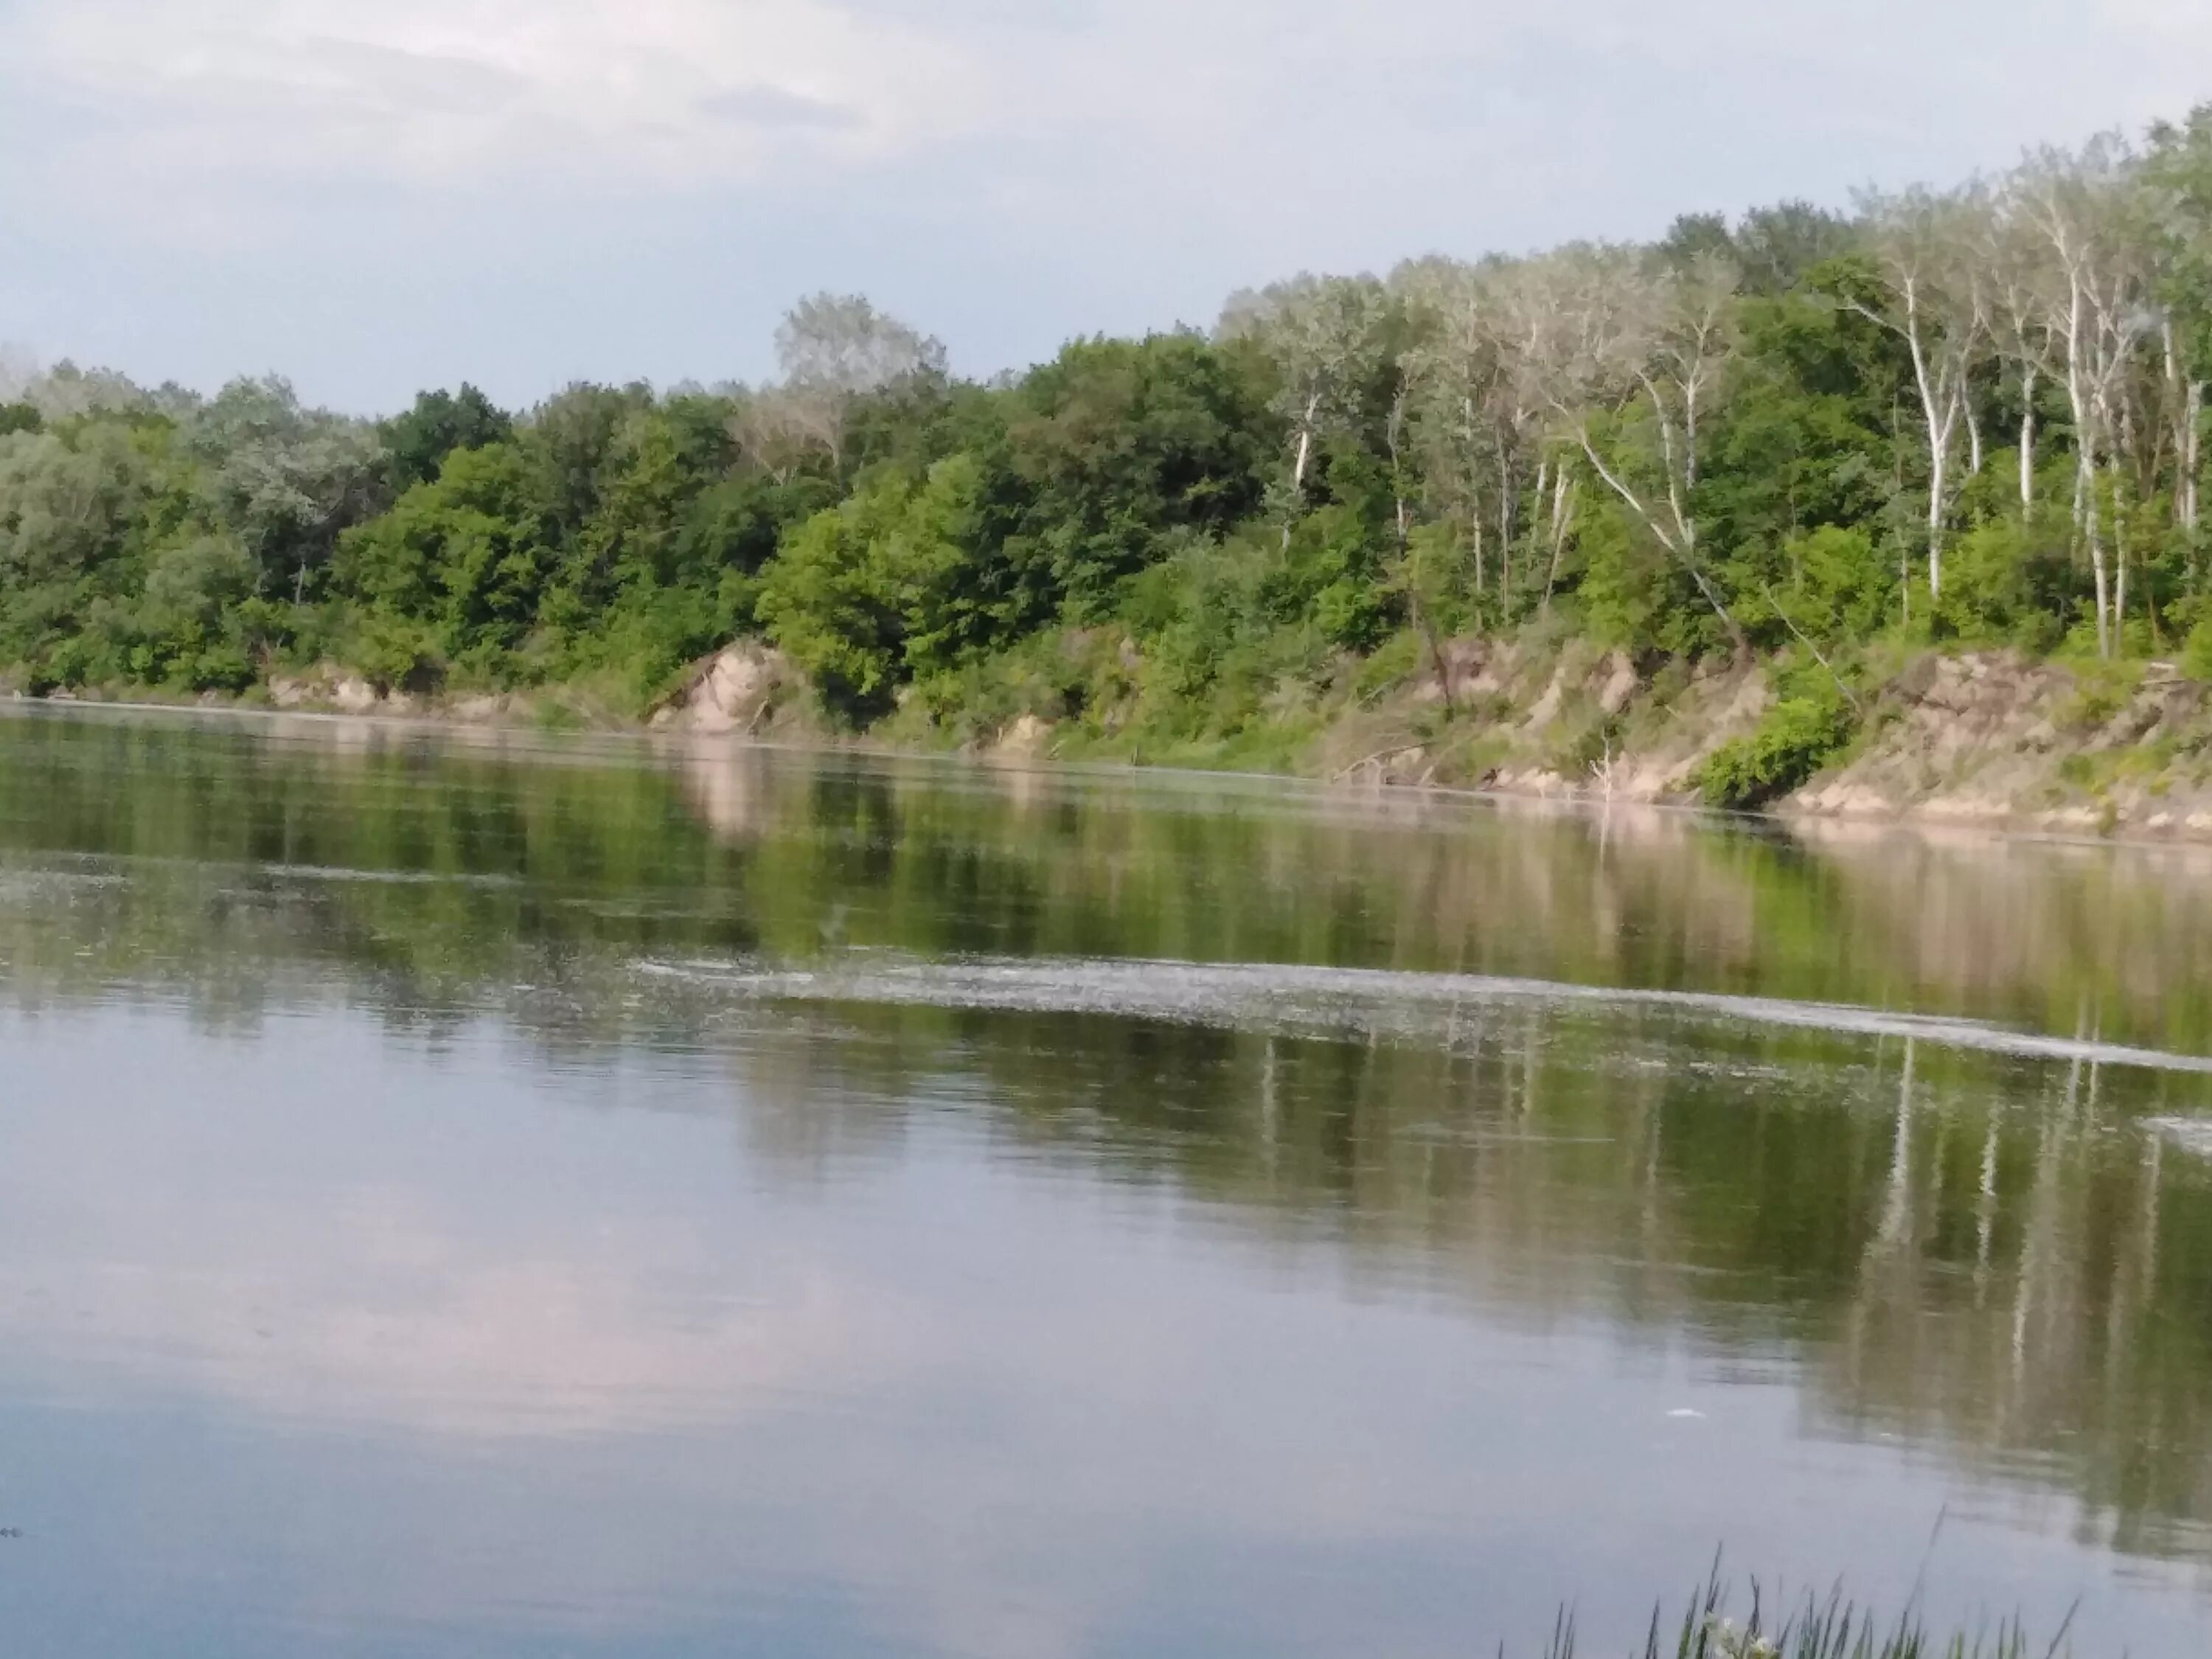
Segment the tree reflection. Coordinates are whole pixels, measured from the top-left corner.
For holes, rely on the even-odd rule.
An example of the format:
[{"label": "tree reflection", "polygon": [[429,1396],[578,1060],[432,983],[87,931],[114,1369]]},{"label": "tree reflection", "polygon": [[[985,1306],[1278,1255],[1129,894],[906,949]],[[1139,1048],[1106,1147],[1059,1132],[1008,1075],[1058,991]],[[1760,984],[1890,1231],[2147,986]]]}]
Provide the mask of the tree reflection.
[{"label": "tree reflection", "polygon": [[1348,964],[1827,1000],[1973,1016],[2201,1052],[2212,1046],[2212,886],[2195,854],[1785,833],[1614,811],[1606,821],[1103,775],[1026,775],[691,746],[450,741],[423,732],[37,719],[0,721],[0,976],[22,1011],[131,998],[180,1000],[205,1027],[250,1036],[273,1011],[319,1002],[371,1010],[397,1040],[434,1048],[489,1021],[561,1066],[602,1064],[634,1044],[724,1054],[746,1144],[793,1175],[904,1155],[917,1110],[954,1102],[994,1156],[1053,1161],[1172,1198],[1209,1226],[1270,1252],[1325,1252],[1376,1292],[1465,1300],[1534,1323],[1582,1316],[1691,1335],[1716,1359],[1802,1362],[1817,1426],[1841,1435],[1903,1434],[1990,1478],[2076,1493],[2087,1526],[2142,1554],[2212,1557],[2212,1175],[2143,1124],[2203,1105],[2200,1079],[1853,1036],[1694,1020],[1655,1005],[1468,1003],[1419,1041],[1378,1023],[1338,1037],[1091,1011],[775,1004],[644,966],[757,957],[803,965],[883,951]]}]

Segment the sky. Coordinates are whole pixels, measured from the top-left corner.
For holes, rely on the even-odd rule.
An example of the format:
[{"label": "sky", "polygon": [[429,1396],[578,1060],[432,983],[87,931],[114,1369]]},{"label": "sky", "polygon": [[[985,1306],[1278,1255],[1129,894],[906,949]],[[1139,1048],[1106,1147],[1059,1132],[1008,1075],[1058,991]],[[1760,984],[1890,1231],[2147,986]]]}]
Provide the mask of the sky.
[{"label": "sky", "polygon": [[2212,6],[2201,0],[1589,1],[1550,7],[1494,0],[0,0],[0,343],[210,390],[237,373],[284,373],[308,400],[366,414],[402,406],[418,387],[469,380],[520,406],[574,379],[756,380],[772,373],[775,321],[801,293],[858,291],[946,342],[956,370],[983,375],[1047,357],[1070,337],[1212,321],[1230,291],[1307,270],[1384,270],[1407,256],[1525,250],[1577,236],[1653,236],[1681,210],[1730,210],[1793,196],[1843,206],[1859,185],[1949,181],[2015,160],[2024,147],[2179,115],[2212,94]]}]

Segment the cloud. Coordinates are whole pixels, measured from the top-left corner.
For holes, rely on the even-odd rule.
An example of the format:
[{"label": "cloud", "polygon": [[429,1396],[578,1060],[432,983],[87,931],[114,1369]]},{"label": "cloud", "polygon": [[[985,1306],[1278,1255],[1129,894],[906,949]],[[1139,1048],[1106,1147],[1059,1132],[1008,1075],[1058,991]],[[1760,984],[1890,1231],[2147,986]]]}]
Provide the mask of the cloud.
[{"label": "cloud", "polygon": [[36,0],[0,28],[23,81],[47,97],[111,118],[112,157],[135,145],[156,169],[225,184],[241,175],[327,171],[394,179],[461,181],[587,172],[665,187],[755,173],[780,143],[804,135],[855,161],[890,155],[960,127],[969,73],[960,57],[902,21],[860,19],[822,0],[635,0],[615,8],[585,0],[394,0],[375,6],[337,0]]},{"label": "cloud", "polygon": [[0,80],[119,130],[91,157],[70,122],[50,136],[125,187],[136,170],[220,188],[269,171],[451,182],[621,180],[630,189],[687,189],[805,163],[877,170],[934,153],[972,170],[980,141],[997,168],[1018,176],[1035,146],[1091,148],[1119,191],[1147,187],[1279,220],[1291,202],[1317,220],[1357,213],[1363,204],[1307,193],[1366,178],[1381,200],[1402,207],[1408,189],[1439,191],[1438,218],[1495,197],[1537,200],[1607,170],[1639,189],[1697,194],[1698,179],[1663,177],[1726,142],[1786,157],[1810,135],[1829,134],[1826,166],[1856,154],[1885,172],[1912,144],[1939,174],[1964,143],[2000,160],[2017,146],[2024,103],[2069,128],[2142,120],[2181,96],[2171,63],[2212,43],[2199,9],[2179,0],[2075,0],[2036,31],[1990,27],[1994,7],[1866,0],[1850,23],[1748,0],[1689,0],[1672,9],[1607,0],[1540,17],[1498,0],[1412,0],[1382,15],[1341,0],[20,0],[0,21]]},{"label": "cloud", "polygon": [[865,289],[947,339],[959,368],[984,374],[1048,353],[1072,333],[1210,319],[1227,290],[1308,268],[1379,269],[1411,254],[1523,249],[1577,235],[1656,235],[1674,215],[1797,197],[1841,205],[1856,185],[1947,180],[2008,163],[2024,147],[2182,112],[2199,95],[2212,15],[2197,0],[2049,0],[2027,28],[1995,0],[1865,0],[1848,11],[1738,0],[1596,0],[1547,11],[1494,0],[1410,0],[1381,9],[1346,0],[0,0],[0,325],[41,349],[208,384],[244,365],[284,364],[310,396],[373,409],[464,373],[521,402],[574,374],[666,379],[764,372],[776,312],[798,291]]},{"label": "cloud", "polygon": [[[301,73],[305,88],[315,96],[354,102],[363,110],[389,113],[398,118],[478,114],[511,106],[528,94],[529,82],[524,76],[496,64],[462,56],[409,50],[358,40],[319,36],[302,42],[291,65]],[[277,78],[281,85],[283,65],[279,59]]]},{"label": "cloud", "polygon": [[701,100],[700,109],[707,114],[750,125],[850,131],[864,125],[859,112],[819,100],[769,86],[753,85],[714,94]]}]

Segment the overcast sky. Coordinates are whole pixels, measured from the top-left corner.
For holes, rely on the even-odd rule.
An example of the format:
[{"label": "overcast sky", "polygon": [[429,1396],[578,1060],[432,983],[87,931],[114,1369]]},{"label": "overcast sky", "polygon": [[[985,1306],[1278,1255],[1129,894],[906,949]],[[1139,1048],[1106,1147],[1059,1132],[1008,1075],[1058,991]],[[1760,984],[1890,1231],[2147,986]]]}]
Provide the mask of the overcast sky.
[{"label": "overcast sky", "polygon": [[1212,320],[1228,290],[1305,269],[1382,269],[1409,254],[1522,249],[1576,235],[1650,236],[1678,213],[1800,196],[1842,205],[1856,185],[1950,179],[2012,160],[2024,145],[2142,124],[2212,96],[2212,4],[2206,0],[1589,0],[1553,5],[1483,0],[0,0],[0,341],[210,388],[236,372],[285,372],[310,399],[368,412],[399,405],[419,386],[470,380],[519,404],[576,377],[722,380],[766,374],[775,319],[802,291],[858,289],[947,341],[956,368],[981,374],[1047,356],[1071,334]]}]

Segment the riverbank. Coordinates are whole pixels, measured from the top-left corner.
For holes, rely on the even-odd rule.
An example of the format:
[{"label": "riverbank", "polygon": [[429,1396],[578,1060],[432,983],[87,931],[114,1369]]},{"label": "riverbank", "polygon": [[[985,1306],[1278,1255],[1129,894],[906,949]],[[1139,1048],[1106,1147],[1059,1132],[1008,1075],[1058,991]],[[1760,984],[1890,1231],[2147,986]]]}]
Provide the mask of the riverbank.
[{"label": "riverbank", "polygon": [[[1279,774],[1374,789],[1463,789],[1567,802],[1712,805],[1716,760],[1778,754],[1785,784],[1749,804],[1785,817],[1905,823],[2077,836],[2212,842],[2212,688],[2166,664],[2039,661],[2007,652],[1898,652],[1842,672],[1784,656],[1741,663],[1637,662],[1624,653],[1537,636],[1443,641],[1414,660],[1347,659],[1322,685],[1284,696],[1226,733],[1169,706],[1121,653],[1107,675],[1086,662],[1083,690],[1002,700],[979,694],[948,709],[912,696],[866,733],[837,731],[823,718],[801,674],[772,648],[741,641],[708,658],[641,723],[581,685],[510,691],[408,692],[334,665],[271,676],[240,697],[191,699],[192,704],[551,729],[634,729],[805,744],[970,754],[1000,761],[1082,761]],[[1839,719],[1808,753],[1790,750],[1792,715],[1826,679]],[[1065,648],[1097,658],[1097,641],[1076,639]],[[122,691],[72,701],[124,701]]]},{"label": "riverbank", "polygon": [[[1393,683],[1357,663],[1317,697],[1292,700],[1231,736],[1176,732],[1147,708],[1141,684],[1116,702],[1086,699],[1054,718],[1030,708],[991,725],[929,718],[910,701],[871,735],[901,748],[957,749],[1000,759],[1102,760],[1284,774],[1378,788],[1463,788],[1565,801],[1714,805],[1716,759],[1786,749],[1806,682],[1828,677],[1830,666],[1776,657],[1745,664],[1638,663],[1623,653],[1538,638],[1445,641]],[[1812,755],[1780,757],[1805,773],[1754,804],[1783,817],[1905,822],[2065,835],[2212,841],[2212,688],[2162,663],[2062,663],[2004,653],[1921,651],[1860,663],[1849,681],[1834,673],[1830,694],[1847,714]],[[659,728],[819,739],[796,675],[772,653],[742,644],[718,654],[652,717]]]}]

